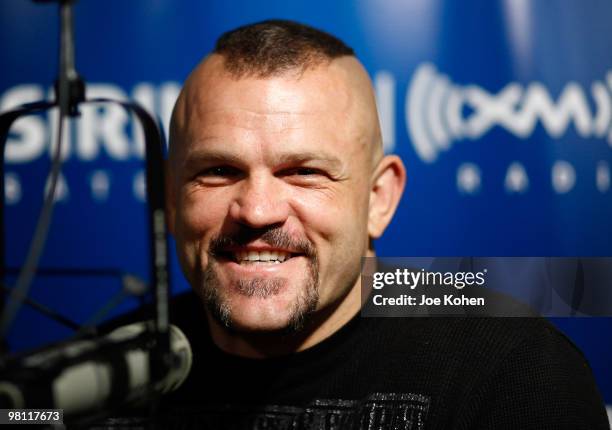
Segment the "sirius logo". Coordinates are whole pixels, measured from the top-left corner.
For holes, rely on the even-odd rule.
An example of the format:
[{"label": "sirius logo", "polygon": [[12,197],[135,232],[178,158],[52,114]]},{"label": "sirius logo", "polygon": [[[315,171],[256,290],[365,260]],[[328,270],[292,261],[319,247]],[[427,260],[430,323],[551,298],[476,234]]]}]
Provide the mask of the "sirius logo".
[{"label": "sirius logo", "polygon": [[[104,154],[112,160],[121,161],[132,159],[142,159],[144,155],[144,140],[141,127],[122,107],[115,105],[101,104],[96,106],[92,105],[84,105],[79,108],[81,114],[75,124],[67,119],[62,144],[63,160],[75,158],[81,161],[94,161]],[[25,164],[52,153],[56,144],[57,110],[51,110],[45,115],[34,115],[18,119],[13,125],[6,146],[6,164]],[[141,105],[156,117],[160,118],[166,131],[173,106],[180,90],[180,84],[176,82],[165,82],[158,86],[151,83],[144,82],[136,85],[129,96],[122,88],[110,83],[93,83],[86,86],[87,98],[108,98],[118,100],[132,99]],[[0,98],[0,111],[3,112],[22,104],[53,97],[52,91],[36,84],[24,84],[8,89]]]},{"label": "sirius logo", "polygon": [[[572,123],[580,137],[606,138],[612,147],[612,97],[606,84],[600,81],[593,82],[590,89],[594,110],[590,108],[587,93],[578,83],[570,82],[565,85],[558,98],[554,101],[545,86],[537,81],[525,86],[512,82],[495,95],[475,85],[460,86],[452,83],[448,77],[440,74],[432,64],[424,63],[418,67],[409,86],[405,104],[406,123],[415,151],[422,160],[429,163],[435,161],[439,153],[449,149],[454,141],[461,139],[479,139],[495,126],[499,126],[521,139],[529,138],[539,121],[548,134],[555,138],[562,136]],[[612,89],[612,71],[607,76],[607,84]]]},{"label": "sirius logo", "polygon": [[[62,144],[62,161],[92,162],[92,171],[78,177],[78,181],[85,181],[93,201],[100,203],[107,201],[113,190],[122,187],[125,181],[115,181],[111,170],[99,169],[95,162],[101,158],[106,158],[116,162],[144,159],[144,138],[141,126],[121,106],[106,104],[95,105],[84,105],[79,108],[80,114],[77,121],[66,120]],[[43,195],[37,186],[15,171],[10,171],[11,166],[25,165],[44,157],[50,157],[57,144],[57,110],[51,110],[45,115],[34,115],[18,119],[13,125],[6,143],[5,159],[9,169],[5,174],[5,202],[9,205],[18,205],[26,195]],[[180,83],[171,81],[156,85],[147,82],[137,83],[129,95],[121,88],[111,83],[92,83],[87,86],[87,98],[103,97],[118,100],[133,99],[161,121],[167,132],[172,109],[180,90]],[[24,84],[7,89],[0,98],[0,111],[4,112],[21,104],[52,97],[52,91],[36,84]],[[66,178],[62,173],[59,177],[55,197],[56,202],[66,203],[70,201],[74,178]],[[145,173],[140,169],[132,173],[131,184],[133,196],[139,201],[145,201]]]}]

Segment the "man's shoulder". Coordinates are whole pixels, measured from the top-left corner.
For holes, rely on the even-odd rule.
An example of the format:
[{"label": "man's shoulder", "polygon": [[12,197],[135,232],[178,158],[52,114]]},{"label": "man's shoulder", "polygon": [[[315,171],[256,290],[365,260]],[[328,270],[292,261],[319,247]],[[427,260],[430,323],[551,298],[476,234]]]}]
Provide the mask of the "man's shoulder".
[{"label": "man's shoulder", "polygon": [[385,318],[377,322],[376,332],[389,342],[399,346],[394,349],[414,361],[415,356],[427,361],[433,367],[452,369],[463,374],[484,375],[495,373],[503,365],[512,365],[518,368],[531,368],[542,363],[555,364],[559,370],[563,369],[571,374],[577,369],[590,374],[590,369],[584,355],[577,346],[546,319],[539,317],[524,318],[506,317],[450,317],[442,318]]},{"label": "man's shoulder", "polygon": [[389,333],[400,342],[404,339],[419,342],[424,342],[434,346],[438,349],[476,349],[482,351],[487,351],[495,355],[504,355],[523,344],[533,342],[545,344],[550,343],[556,343],[580,353],[577,347],[562,333],[547,320],[540,317],[415,317],[413,318],[376,318],[376,330]]},{"label": "man's shoulder", "polygon": [[605,411],[590,368],[581,351],[563,334],[548,321],[542,318],[431,318],[393,319],[389,318],[379,321],[379,329],[394,335],[390,341],[402,346],[394,351],[402,351],[401,362],[408,363],[411,369],[418,369],[419,373],[430,373],[423,387],[445,399],[440,402],[450,409],[449,414],[455,421],[451,428],[525,428],[536,424],[541,428],[608,429]]},{"label": "man's shoulder", "polygon": [[377,333],[378,338],[373,349],[382,352],[389,351],[393,363],[407,363],[411,366],[433,374],[443,374],[460,384],[475,386],[493,378],[502,376],[504,372],[523,373],[528,379],[535,369],[550,380],[566,380],[574,375],[582,375],[583,379],[592,380],[591,370],[584,356],[577,346],[549,322],[542,318],[470,318],[458,317],[436,318],[426,317],[422,318],[390,318],[382,319],[373,324],[372,337]]}]

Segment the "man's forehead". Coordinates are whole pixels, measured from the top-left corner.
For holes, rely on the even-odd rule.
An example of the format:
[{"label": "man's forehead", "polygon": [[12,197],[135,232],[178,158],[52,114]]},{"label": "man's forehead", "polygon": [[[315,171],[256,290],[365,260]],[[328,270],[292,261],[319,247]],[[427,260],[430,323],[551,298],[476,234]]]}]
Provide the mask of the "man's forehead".
[{"label": "man's forehead", "polygon": [[248,76],[236,77],[225,71],[222,57],[215,54],[204,60],[188,78],[176,108],[174,122],[175,132],[180,134],[183,145],[212,136],[235,134],[251,131],[269,135],[280,134],[325,140],[326,133],[330,145],[334,141],[354,146],[348,150],[363,150],[365,145],[372,144],[379,130],[373,95],[368,75],[358,61],[352,57],[345,57],[320,64],[310,69],[291,71],[278,75],[266,77]]},{"label": "man's forehead", "polygon": [[246,118],[249,114],[255,121],[264,119],[273,115],[278,119],[270,119],[276,121],[288,121],[297,115],[327,115],[335,113],[348,113],[354,103],[356,95],[341,67],[333,62],[300,72],[291,71],[278,75],[267,77],[248,76],[236,78],[224,70],[222,61],[216,55],[204,61],[194,72],[187,82],[184,95],[187,114],[202,116],[213,112],[233,111],[242,115]]},{"label": "man's forehead", "polygon": [[265,113],[242,108],[226,109],[219,108],[207,109],[200,108],[188,115],[188,125],[185,135],[192,139],[205,138],[226,132],[233,133],[265,131],[266,134],[280,134],[303,133],[310,131],[324,133],[326,129],[333,129],[335,122],[333,117],[322,111],[289,112],[271,109]]},{"label": "man's forehead", "polygon": [[[346,137],[346,133],[337,133],[337,124],[332,118],[323,117],[314,125],[302,115],[280,113],[276,115],[251,115],[250,112],[245,113],[223,112],[216,111],[207,116],[207,120],[200,123],[201,127],[195,127],[185,133],[182,154],[185,161],[198,162],[203,160],[232,161],[239,158],[246,160],[261,159],[274,165],[311,160],[325,161],[335,165],[348,160],[348,155],[356,151],[360,152],[357,147],[364,145],[363,136]],[[233,123],[231,119],[234,115],[242,118]],[[269,124],[265,127],[258,120],[262,118]],[[251,118],[253,122],[243,120],[246,117]]]}]

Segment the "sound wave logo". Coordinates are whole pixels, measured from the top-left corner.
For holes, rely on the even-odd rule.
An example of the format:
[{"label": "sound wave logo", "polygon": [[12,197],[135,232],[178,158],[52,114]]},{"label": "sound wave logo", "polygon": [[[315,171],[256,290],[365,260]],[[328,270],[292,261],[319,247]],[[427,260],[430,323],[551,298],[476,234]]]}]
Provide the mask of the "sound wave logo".
[{"label": "sound wave logo", "polygon": [[592,112],[586,92],[580,84],[573,82],[567,83],[555,102],[542,82],[531,82],[527,87],[513,81],[495,95],[476,85],[459,86],[451,82],[447,76],[440,74],[432,64],[424,63],[418,67],[409,86],[405,103],[406,124],[415,150],[422,160],[429,163],[434,162],[440,152],[448,150],[454,141],[465,139],[479,139],[495,126],[500,126],[521,140],[530,137],[539,122],[551,137],[560,138],[573,123],[578,135],[585,138],[603,138],[607,136],[608,143],[612,148],[612,96],[609,90],[612,86],[612,72],[607,73],[606,84],[600,81],[593,82],[590,89],[593,108]]}]

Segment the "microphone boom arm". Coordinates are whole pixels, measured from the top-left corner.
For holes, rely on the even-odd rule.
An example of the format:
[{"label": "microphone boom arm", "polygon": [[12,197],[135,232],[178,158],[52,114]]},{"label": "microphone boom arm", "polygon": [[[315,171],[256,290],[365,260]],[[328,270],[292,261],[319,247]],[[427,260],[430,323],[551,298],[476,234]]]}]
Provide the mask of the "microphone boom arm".
[{"label": "microphone boom arm", "polygon": [[75,69],[72,12],[72,0],[54,0],[59,2],[60,16],[60,49],[59,74],[56,84],[56,98],[55,102],[43,101],[26,104],[0,115],[0,202],[0,281],[4,280],[6,263],[4,217],[4,151],[10,128],[14,121],[23,116],[43,112],[55,107],[60,107],[58,131],[61,129],[64,116],[78,116],[78,105],[88,103],[116,103],[134,114],[143,127],[145,144],[146,174],[146,189],[148,205],[148,232],[150,240],[150,278],[152,286],[155,311],[153,330],[156,348],[160,354],[151,354],[151,372],[151,381],[155,381],[168,369],[172,368],[168,308],[169,281],[168,258],[168,245],[165,216],[164,152],[165,148],[164,138],[155,119],[142,107],[136,103],[102,98],[85,100],[85,86]]}]

